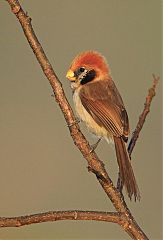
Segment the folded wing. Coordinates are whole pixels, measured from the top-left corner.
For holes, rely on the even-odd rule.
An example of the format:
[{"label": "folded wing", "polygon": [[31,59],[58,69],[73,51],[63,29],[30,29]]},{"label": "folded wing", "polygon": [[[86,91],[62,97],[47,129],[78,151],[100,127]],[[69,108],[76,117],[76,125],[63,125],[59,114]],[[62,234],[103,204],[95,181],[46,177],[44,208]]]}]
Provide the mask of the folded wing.
[{"label": "folded wing", "polygon": [[83,86],[80,92],[80,98],[83,105],[95,121],[99,125],[104,127],[110,133],[114,136],[120,137],[120,136],[124,138],[124,140],[126,140],[129,132],[129,125],[127,113],[124,107],[124,105],[120,95],[112,80],[107,80],[109,81],[102,81],[102,83],[99,81],[94,82],[87,84]]}]

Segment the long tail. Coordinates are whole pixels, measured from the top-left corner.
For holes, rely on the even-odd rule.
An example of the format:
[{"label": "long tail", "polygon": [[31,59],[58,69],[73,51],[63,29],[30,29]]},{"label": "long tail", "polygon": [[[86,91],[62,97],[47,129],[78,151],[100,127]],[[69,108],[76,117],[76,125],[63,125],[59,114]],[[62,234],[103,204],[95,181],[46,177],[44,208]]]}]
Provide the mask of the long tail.
[{"label": "long tail", "polygon": [[126,149],[125,143],[123,139],[120,137],[115,137],[114,135],[114,140],[116,152],[118,164],[119,166],[120,176],[122,183],[125,187],[127,192],[130,199],[132,198],[132,195],[134,195],[135,201],[138,200],[140,200],[140,194],[136,181],[132,167],[130,158]]}]

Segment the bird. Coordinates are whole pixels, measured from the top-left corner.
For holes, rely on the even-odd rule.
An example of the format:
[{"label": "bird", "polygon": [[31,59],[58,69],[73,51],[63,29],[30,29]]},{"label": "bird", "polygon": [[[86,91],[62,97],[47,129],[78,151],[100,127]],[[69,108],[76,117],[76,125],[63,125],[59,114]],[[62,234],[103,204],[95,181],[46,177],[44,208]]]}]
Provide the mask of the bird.
[{"label": "bird", "polygon": [[140,200],[140,194],[139,190],[134,173],[131,162],[126,146],[129,134],[129,122],[128,115],[126,110],[121,96],[113,80],[111,75],[110,68],[105,58],[101,53],[91,50],[93,51],[88,51],[82,52],[75,57],[70,66],[67,72],[66,77],[71,83],[71,87],[73,92],[73,98],[75,109],[79,119],[85,123],[90,132],[91,132],[100,138],[104,138],[108,142],[114,142],[116,155],[119,168],[119,172],[121,181],[126,190],[127,194],[131,201],[133,195],[135,200]]}]

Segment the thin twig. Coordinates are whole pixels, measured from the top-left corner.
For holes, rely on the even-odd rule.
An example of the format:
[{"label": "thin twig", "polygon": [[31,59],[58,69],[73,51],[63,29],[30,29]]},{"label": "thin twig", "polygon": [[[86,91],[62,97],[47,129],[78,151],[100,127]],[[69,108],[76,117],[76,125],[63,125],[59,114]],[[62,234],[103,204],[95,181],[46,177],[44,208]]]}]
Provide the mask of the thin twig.
[{"label": "thin twig", "polygon": [[153,73],[153,83],[152,87],[148,90],[148,94],[146,98],[146,100],[144,104],[144,108],[142,113],[139,118],[139,120],[136,127],[134,132],[132,133],[132,137],[130,141],[128,147],[128,152],[130,157],[133,150],[137,140],[139,136],[139,134],[145,122],[147,115],[150,111],[150,108],[152,100],[156,93],[155,90],[160,77],[156,77]]},{"label": "thin twig", "polygon": [[0,217],[0,227],[21,227],[21,226],[33,224],[47,222],[51,221],[70,220],[87,220],[102,221],[116,223],[120,225],[126,224],[125,223],[125,222],[122,214],[114,212],[109,212],[89,211],[84,211],[74,210],[72,211],[52,211],[43,213],[28,215],[24,216],[5,218],[7,217]]},{"label": "thin twig", "polygon": [[[20,5],[19,0],[7,0],[7,1],[11,7],[12,11],[16,16],[21,24],[25,35],[43,71],[50,83],[54,93],[56,101],[57,101],[63,113],[68,126],[69,126],[70,133],[72,137],[75,144],[81,152],[88,163],[88,165],[97,176],[97,179],[112,202],[115,208],[119,214],[123,215],[124,220],[124,224],[120,224],[123,228],[132,238],[137,239],[148,239],[144,232],[143,232],[135,221],[121,195],[114,186],[105,169],[103,164],[94,152],[91,152],[91,148],[88,142],[81,132],[79,127],[75,119],[74,115],[70,106],[67,100],[60,82],[53,70],[51,65],[46,56],[35,34],[31,24],[31,20],[23,10]],[[42,216],[42,222],[44,219]]]}]

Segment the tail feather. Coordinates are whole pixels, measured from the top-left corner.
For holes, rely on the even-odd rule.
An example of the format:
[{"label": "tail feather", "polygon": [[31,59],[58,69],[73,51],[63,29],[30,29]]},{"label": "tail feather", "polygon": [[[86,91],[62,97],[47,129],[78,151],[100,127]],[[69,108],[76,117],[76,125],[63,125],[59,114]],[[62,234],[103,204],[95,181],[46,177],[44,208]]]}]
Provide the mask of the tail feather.
[{"label": "tail feather", "polygon": [[132,195],[134,195],[135,201],[138,200],[140,200],[140,194],[136,181],[132,167],[130,158],[127,151],[124,140],[120,137],[115,137],[114,135],[114,140],[116,152],[118,164],[119,166],[120,175],[122,183],[125,187],[127,192],[130,199],[132,198]]}]

